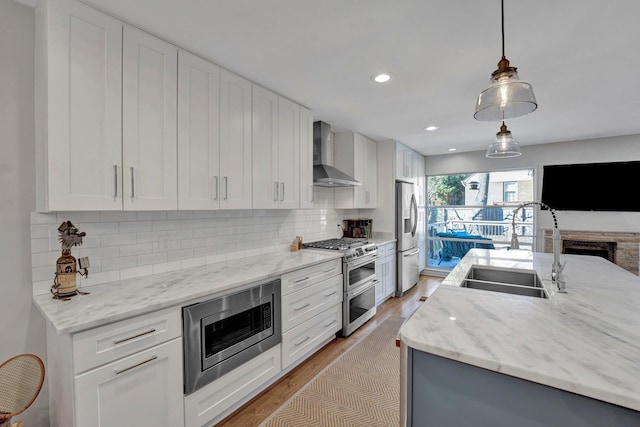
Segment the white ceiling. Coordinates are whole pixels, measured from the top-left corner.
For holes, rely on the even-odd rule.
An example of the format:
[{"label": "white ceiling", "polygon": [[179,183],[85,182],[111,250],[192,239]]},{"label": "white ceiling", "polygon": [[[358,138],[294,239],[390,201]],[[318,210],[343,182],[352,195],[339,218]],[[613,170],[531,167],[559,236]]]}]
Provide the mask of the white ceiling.
[{"label": "white ceiling", "polygon": [[[474,106],[478,93],[488,86],[489,77],[501,57],[500,0],[134,0],[87,0],[85,2],[189,50],[312,109],[316,120],[328,121],[334,129],[353,129],[375,140],[397,139],[425,155],[444,154],[451,146],[461,151],[484,150],[494,139],[500,123],[474,121]],[[525,145],[640,133],[640,2],[636,0],[505,0],[506,57],[517,67],[521,79],[532,84],[540,106],[534,113],[506,123],[516,140]],[[385,85],[374,84],[369,76],[380,71],[390,71],[395,78]],[[422,129],[431,123],[441,126],[437,132],[426,132]],[[36,0],[19,0],[28,4]]]}]

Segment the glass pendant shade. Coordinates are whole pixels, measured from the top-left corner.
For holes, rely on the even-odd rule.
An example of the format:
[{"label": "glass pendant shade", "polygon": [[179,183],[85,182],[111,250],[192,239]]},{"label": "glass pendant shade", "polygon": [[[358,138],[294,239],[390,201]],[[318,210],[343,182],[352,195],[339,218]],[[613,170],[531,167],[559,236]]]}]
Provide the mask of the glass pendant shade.
[{"label": "glass pendant shade", "polygon": [[509,62],[504,56],[498,64],[498,69],[492,73],[490,86],[478,95],[474,117],[478,121],[498,121],[516,118],[530,113],[537,109],[537,102],[532,87],[529,83],[518,80],[517,68],[509,66]]},{"label": "glass pendant shade", "polygon": [[519,143],[513,140],[511,133],[507,128],[504,122],[503,122],[499,132],[496,135],[496,142],[490,145],[485,156],[491,158],[503,158],[516,157],[521,155]]}]

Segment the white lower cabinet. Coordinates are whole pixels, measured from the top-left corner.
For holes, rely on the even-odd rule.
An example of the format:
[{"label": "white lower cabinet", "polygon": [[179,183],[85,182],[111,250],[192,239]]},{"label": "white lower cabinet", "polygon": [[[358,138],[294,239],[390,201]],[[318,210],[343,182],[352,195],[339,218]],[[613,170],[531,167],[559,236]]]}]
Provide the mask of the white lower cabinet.
[{"label": "white lower cabinet", "polygon": [[182,351],[182,338],[177,338],[173,340],[77,376],[75,380],[76,410],[76,426],[159,426],[173,427],[183,424]]},{"label": "white lower cabinet", "polygon": [[391,242],[383,245],[378,245],[378,257],[376,261],[376,277],[377,281],[376,286],[376,305],[379,305],[395,293],[396,277],[395,271],[396,267],[396,255],[395,251],[396,247],[395,243]]},{"label": "white lower cabinet", "polygon": [[309,356],[325,342],[333,337],[342,327],[343,276],[341,272],[342,266],[341,260],[337,259],[298,270],[283,275],[281,284],[282,294],[282,370],[288,370]]},{"label": "white lower cabinet", "polygon": [[241,404],[245,402],[247,397],[256,395],[259,389],[281,372],[281,366],[280,345],[276,345],[232,371],[184,398],[185,412],[185,418],[184,423],[185,427],[195,427],[210,426],[229,414]]},{"label": "white lower cabinet", "polygon": [[290,367],[295,362],[300,361],[305,355],[318,346],[325,340],[334,336],[336,332],[342,328],[342,308],[340,303],[331,307],[314,317],[296,326],[283,334],[282,350],[282,361],[283,369]]}]

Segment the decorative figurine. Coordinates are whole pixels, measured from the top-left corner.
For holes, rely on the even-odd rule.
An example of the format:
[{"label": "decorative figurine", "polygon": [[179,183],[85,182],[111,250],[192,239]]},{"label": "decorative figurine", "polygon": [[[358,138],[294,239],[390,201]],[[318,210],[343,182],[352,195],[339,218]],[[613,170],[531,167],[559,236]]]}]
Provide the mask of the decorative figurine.
[{"label": "decorative figurine", "polygon": [[62,255],[57,259],[54,283],[50,289],[54,299],[59,299],[68,300],[73,296],[79,294],[88,294],[88,292],[79,291],[76,287],[76,274],[83,276],[88,277],[89,261],[87,257],[83,257],[78,260],[80,271],[77,271],[76,262],[76,258],[71,255],[71,247],[82,244],[82,239],[87,233],[81,232],[69,221],[65,221],[58,227],[59,235],[59,240],[62,246]]}]

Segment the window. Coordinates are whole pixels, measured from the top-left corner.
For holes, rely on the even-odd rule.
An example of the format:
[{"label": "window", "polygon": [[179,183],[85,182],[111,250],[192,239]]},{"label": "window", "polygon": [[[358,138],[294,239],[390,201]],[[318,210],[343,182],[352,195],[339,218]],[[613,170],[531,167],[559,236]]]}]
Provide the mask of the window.
[{"label": "window", "polygon": [[[498,249],[509,250],[513,212],[519,205],[533,200],[534,190],[533,170],[529,169],[430,176],[427,177],[427,267],[438,269],[452,269],[471,248]],[[523,249],[532,248],[532,241],[535,207],[527,207],[519,211],[515,221],[520,245]]]},{"label": "window", "polygon": [[517,200],[517,187],[518,183],[513,181],[508,181],[503,183],[503,201],[508,202],[513,202]]}]

